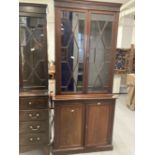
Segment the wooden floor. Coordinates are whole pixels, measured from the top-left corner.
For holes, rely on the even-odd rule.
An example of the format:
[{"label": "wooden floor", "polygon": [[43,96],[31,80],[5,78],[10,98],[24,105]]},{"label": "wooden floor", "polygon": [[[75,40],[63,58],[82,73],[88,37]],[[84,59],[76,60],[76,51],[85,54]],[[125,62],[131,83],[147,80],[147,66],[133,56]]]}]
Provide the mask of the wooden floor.
[{"label": "wooden floor", "polygon": [[[113,140],[113,144],[114,148],[113,151],[107,151],[94,153],[76,154],[77,155],[134,155],[134,142],[135,132],[134,134],[135,126],[135,112],[132,111],[127,108],[126,103],[127,96],[125,95],[120,95],[118,99],[117,100],[115,114],[114,131]],[[41,152],[37,151],[32,151],[34,152],[30,152],[19,154],[22,155],[43,155]]]}]

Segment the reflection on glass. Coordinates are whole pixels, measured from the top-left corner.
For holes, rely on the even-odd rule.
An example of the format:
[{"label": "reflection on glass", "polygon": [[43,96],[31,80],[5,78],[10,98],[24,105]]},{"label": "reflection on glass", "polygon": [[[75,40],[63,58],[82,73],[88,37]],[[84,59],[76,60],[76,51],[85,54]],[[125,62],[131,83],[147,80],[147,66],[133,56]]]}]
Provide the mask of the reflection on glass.
[{"label": "reflection on glass", "polygon": [[113,16],[109,15],[92,14],[91,17],[91,29],[90,44],[89,63],[88,85],[88,90],[91,91],[105,91],[108,89],[109,79],[109,73],[110,59],[112,32],[112,26]]},{"label": "reflection on glass", "polygon": [[62,91],[71,91],[73,92],[82,91],[83,87],[82,85],[83,81],[83,67],[84,47],[84,30],[85,14],[76,12],[72,12],[65,11],[61,12],[61,65],[62,69],[61,73],[62,83],[61,87]]},{"label": "reflection on glass", "polygon": [[19,21],[20,45],[20,53],[22,65],[23,87],[35,86],[39,86],[44,85],[46,81],[44,75],[45,77],[44,68],[44,49],[43,51],[44,43],[44,18],[36,17],[21,17],[20,16]]}]

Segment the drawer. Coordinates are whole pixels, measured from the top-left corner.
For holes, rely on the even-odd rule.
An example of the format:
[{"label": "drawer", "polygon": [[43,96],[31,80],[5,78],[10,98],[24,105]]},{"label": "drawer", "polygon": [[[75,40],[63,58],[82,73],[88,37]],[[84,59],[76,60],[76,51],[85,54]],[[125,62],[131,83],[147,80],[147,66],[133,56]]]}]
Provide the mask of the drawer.
[{"label": "drawer", "polygon": [[48,107],[48,97],[29,97],[25,98],[20,98],[19,101],[19,108],[20,110],[24,110],[39,109],[47,109]]},{"label": "drawer", "polygon": [[35,121],[44,120],[48,120],[49,115],[48,110],[20,110],[19,115],[19,120],[22,121]]},{"label": "drawer", "polygon": [[111,99],[106,99],[104,100],[94,100],[86,101],[86,103],[91,104],[97,105],[110,104],[114,104],[115,102],[115,100]]},{"label": "drawer", "polygon": [[48,144],[49,142],[48,133],[36,133],[38,134],[33,133],[31,134],[23,134],[25,135],[21,134],[23,135],[20,134],[19,143],[21,145],[35,145]]},{"label": "drawer", "polygon": [[49,122],[47,121],[32,121],[34,122],[30,121],[32,122],[20,122],[19,126],[19,130],[20,134],[27,133],[33,133],[44,132],[48,131]]}]

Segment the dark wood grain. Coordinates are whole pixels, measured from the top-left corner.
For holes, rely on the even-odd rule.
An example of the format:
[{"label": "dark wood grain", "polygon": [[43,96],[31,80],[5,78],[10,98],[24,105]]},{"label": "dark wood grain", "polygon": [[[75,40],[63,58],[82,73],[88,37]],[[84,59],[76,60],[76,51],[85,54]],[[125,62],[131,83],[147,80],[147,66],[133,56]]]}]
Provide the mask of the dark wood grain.
[{"label": "dark wood grain", "polygon": [[40,4],[26,3],[19,3],[19,12],[31,13],[42,14],[46,14],[46,9],[47,5],[45,4]]},{"label": "dark wood grain", "polygon": [[44,120],[48,120],[48,116],[49,118],[48,114],[48,110],[20,110],[19,115],[19,120],[22,121],[33,121]]},{"label": "dark wood grain", "polygon": [[117,97],[117,95],[107,94],[73,94],[69,95],[57,95],[52,97],[53,101],[59,101],[63,100],[61,101],[69,100],[73,101],[74,100],[93,100],[108,99],[116,99]]},{"label": "dark wood grain", "polygon": [[[114,98],[108,99],[90,99],[90,98],[86,100],[81,98],[82,99],[74,100],[75,99],[69,100],[56,100],[55,103],[55,115],[54,119],[55,125],[55,133],[54,144],[53,153],[56,154],[60,153],[61,154],[87,152],[112,149],[112,134],[113,124],[114,114],[115,100]],[[72,109],[75,113],[77,111],[76,115],[72,114]],[[79,135],[79,137],[76,136]]]},{"label": "dark wood grain", "polygon": [[32,145],[49,144],[48,143],[48,138],[49,140],[48,136],[50,136],[46,133],[40,133],[34,134],[36,133],[31,133],[29,134],[25,134],[21,136],[20,135],[19,143],[21,146]]},{"label": "dark wood grain", "polygon": [[113,149],[113,146],[111,145],[105,145],[101,147],[93,147],[89,148],[91,147],[87,148],[85,147],[77,148],[63,149],[56,149],[52,150],[53,155],[67,155],[71,154],[84,153],[89,153],[103,151],[109,151]]},{"label": "dark wood grain", "polygon": [[[44,36],[40,42],[38,43],[35,42],[37,41],[34,41],[34,35],[35,37],[37,36],[33,34],[34,32],[32,28],[33,27],[29,27],[30,23],[26,26],[30,28],[29,29],[27,33],[29,33],[33,36],[32,37],[31,36],[24,47],[23,45],[23,50],[22,52],[21,47],[19,48],[20,54],[20,65],[19,69],[20,73],[20,90],[33,89],[48,89],[48,68],[47,49],[47,37],[46,26],[47,28],[46,22],[47,24],[46,17],[46,5],[32,4],[32,5],[25,3],[20,3],[19,8],[19,16],[22,17],[27,17],[26,20],[34,19],[35,18],[42,19],[43,21],[43,28],[42,26],[43,32],[39,32],[39,27],[35,28],[35,33],[37,32],[36,30],[38,30],[38,33],[43,33],[39,35],[41,35]],[[32,47],[36,47],[35,50],[35,52],[32,52],[31,49]],[[35,38],[35,40],[40,40],[39,39],[39,38]],[[20,41],[19,41],[20,43],[22,42]],[[32,46],[31,48],[29,47]]]},{"label": "dark wood grain", "polygon": [[[61,40],[60,36],[61,32],[61,22],[60,20],[62,19],[58,18],[55,18],[55,39],[56,49],[55,53],[56,63],[56,93],[59,94],[61,93],[61,75],[60,77],[61,73],[61,63],[60,65],[61,56],[60,52],[61,48]],[[55,10],[55,14],[59,17],[60,17],[60,10],[56,8]]]},{"label": "dark wood grain", "polygon": [[119,13],[115,13],[115,17],[112,28],[112,44],[111,59],[111,65],[109,71],[110,69],[110,73],[108,74],[112,75],[110,77],[109,83],[110,87],[109,88],[109,92],[112,93],[113,83],[114,69],[115,62],[116,52],[117,37],[118,29],[118,25],[119,17]]},{"label": "dark wood grain", "polygon": [[100,2],[95,2],[94,0],[94,2],[87,0],[80,1],[80,0],[55,0],[55,5],[56,7],[69,8],[77,8],[82,9],[86,10],[84,9],[95,10],[99,10],[104,11],[102,10],[110,11],[119,12],[121,4],[117,3]]},{"label": "dark wood grain", "polygon": [[[57,17],[55,21],[56,39],[56,66],[56,94],[65,94],[63,95],[70,94],[74,94],[91,93],[95,93],[93,94],[100,93],[112,93],[113,80],[114,70],[114,64],[116,45],[117,38],[118,22],[118,18],[119,12],[115,11],[114,9],[112,10],[101,10],[97,8],[95,9],[91,9],[90,5],[86,5],[84,9],[81,4],[88,4],[92,5],[92,2],[86,1],[80,2],[80,1],[73,1],[75,2],[68,0],[62,1],[56,0],[55,3],[55,13],[58,18]],[[62,10],[63,11],[71,11],[76,12],[74,11],[82,12],[86,14],[85,24],[84,41],[84,73],[83,78],[84,76],[83,83],[83,91],[81,92],[66,92],[61,91],[61,79],[62,81],[61,72],[61,17],[60,19]],[[111,39],[112,45],[111,51],[110,57],[111,57],[110,61],[109,74],[109,79],[108,81],[106,90],[98,91],[88,91],[88,72],[89,68],[90,42],[91,20],[91,15],[95,13],[96,14],[110,15],[114,16],[114,20],[112,22],[112,41]],[[103,3],[94,3],[93,1],[93,6],[99,6],[99,4],[102,8],[104,6],[115,7],[119,8],[121,4]],[[78,2],[81,5],[73,5],[77,3]],[[61,5],[63,4],[64,6]]]},{"label": "dark wood grain", "polygon": [[[24,153],[30,151],[37,150],[42,150],[44,155],[49,155],[49,112],[48,107],[49,109],[48,92],[48,68],[47,45],[47,30],[46,11],[47,5],[41,4],[23,3],[19,3],[19,15],[22,20],[26,20],[27,24],[25,25],[20,23],[22,29],[26,27],[27,32],[31,36],[27,42],[21,48],[20,44],[19,47],[20,54],[19,55],[19,77],[20,75],[19,88],[20,86],[19,93],[19,151]],[[34,46],[35,52],[30,51]],[[41,23],[39,25],[37,21],[39,19]],[[23,38],[19,38],[19,44]],[[30,21],[34,22],[33,25]],[[28,34],[25,36],[28,37]]]},{"label": "dark wood grain", "polygon": [[55,148],[60,148],[58,149],[65,148],[70,148],[79,147],[83,146],[83,134],[84,124],[83,120],[84,114],[84,110],[83,105],[76,102],[76,106],[75,104],[61,104],[57,103],[55,106],[55,131],[59,134],[55,134],[55,139],[54,144]]},{"label": "dark wood grain", "polygon": [[92,104],[87,104],[86,111],[86,143],[86,147],[98,146],[102,146],[110,144],[109,143],[109,135],[111,138],[111,134],[107,134],[109,133],[109,124],[111,124],[111,120],[110,122],[109,120],[112,114],[112,111],[110,111],[111,103],[112,102],[106,101],[96,101],[96,103]]},{"label": "dark wood grain", "polygon": [[[54,122],[54,143],[52,153],[58,155],[64,154],[65,155],[77,153],[82,153],[96,151],[109,150],[113,150],[112,141],[113,123],[114,119],[115,101],[117,97],[112,95],[112,91],[114,68],[114,61],[116,45],[117,37],[118,22],[119,12],[121,4],[101,2],[94,2],[87,0],[79,1],[81,0],[55,0],[55,16],[56,14],[55,23],[55,39],[56,49],[55,53],[56,61],[56,96],[52,96],[52,100],[54,101],[54,106],[55,113]],[[61,91],[62,70],[61,65],[61,28],[61,11],[82,12],[86,15],[85,21],[84,38],[84,69],[83,90],[80,92],[69,92],[65,92]],[[110,51],[110,65],[108,73],[109,77],[108,81],[106,84],[106,90],[98,91],[88,91],[88,80],[89,62],[90,48],[91,26],[91,14],[109,15],[114,17],[112,24],[112,37],[111,41],[112,47]]]},{"label": "dark wood grain", "polygon": [[32,133],[47,132],[48,132],[48,128],[49,122],[47,121],[34,121],[36,122],[32,121],[34,122],[30,121],[32,122],[20,122],[19,125],[19,133],[21,134]]},{"label": "dark wood grain", "polygon": [[19,103],[19,107],[21,110],[25,110],[38,109],[47,109],[48,107],[48,97],[43,97],[45,98],[41,97],[28,97],[30,98],[26,97],[24,98],[20,98]]},{"label": "dark wood grain", "polygon": [[29,98],[34,97],[48,97],[48,90],[29,90],[23,91],[23,90],[19,92],[19,97],[24,97],[22,98],[27,97],[31,97]]}]

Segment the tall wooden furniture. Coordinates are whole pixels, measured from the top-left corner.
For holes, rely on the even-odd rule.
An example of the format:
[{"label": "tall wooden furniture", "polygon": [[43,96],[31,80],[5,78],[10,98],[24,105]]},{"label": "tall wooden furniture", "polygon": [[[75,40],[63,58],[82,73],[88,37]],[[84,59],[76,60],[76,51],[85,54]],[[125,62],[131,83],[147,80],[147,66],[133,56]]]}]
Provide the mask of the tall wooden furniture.
[{"label": "tall wooden furniture", "polygon": [[20,45],[19,44],[20,58],[19,68],[20,70],[20,81],[19,104],[19,132],[20,136],[19,140],[20,148],[20,152],[33,151],[38,149],[43,152],[43,155],[48,154],[49,134],[49,123],[48,100],[48,76],[47,53],[46,29],[46,5],[32,4],[24,3],[20,3],[19,8],[19,15],[20,15],[19,19]]},{"label": "tall wooden furniture", "polygon": [[120,4],[96,2],[86,0],[82,1],[78,0],[55,0],[55,11],[56,49],[56,96],[53,98],[55,111],[54,124],[55,134],[54,139],[53,154],[70,154],[84,152],[89,152],[103,150],[110,150],[113,148],[112,143],[112,136],[114,115],[115,103],[115,99],[112,94],[112,86],[115,54],[116,46],[117,30]]}]

